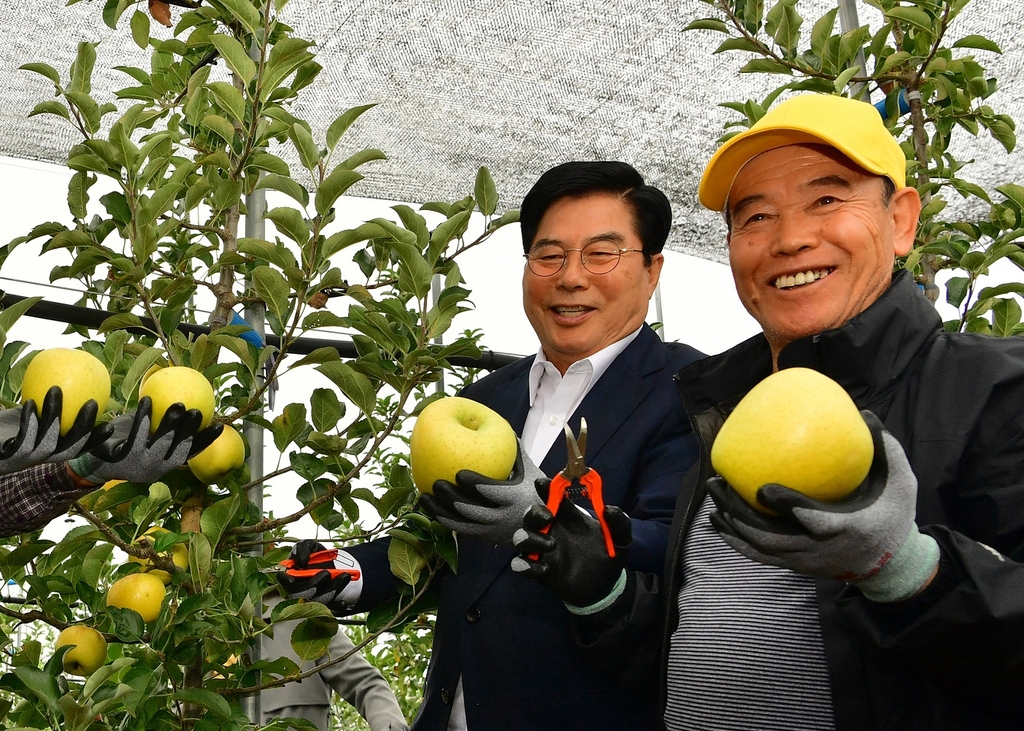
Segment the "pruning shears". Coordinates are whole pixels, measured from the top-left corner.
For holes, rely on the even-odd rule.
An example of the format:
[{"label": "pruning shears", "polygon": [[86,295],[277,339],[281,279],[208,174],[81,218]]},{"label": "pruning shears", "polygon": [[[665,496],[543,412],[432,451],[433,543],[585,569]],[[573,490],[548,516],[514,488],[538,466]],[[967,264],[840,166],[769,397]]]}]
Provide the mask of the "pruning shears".
[{"label": "pruning shears", "polygon": [[[285,568],[285,573],[296,578],[311,578],[326,570],[333,580],[343,574],[349,574],[354,582],[360,578],[360,573],[359,569],[335,568],[314,568],[298,569],[294,568],[295,563],[293,559],[287,558],[278,564]],[[311,554],[306,566],[325,563],[336,566],[336,560],[338,553],[338,549],[325,549]]]},{"label": "pruning shears", "polygon": [[[568,424],[564,425],[564,430],[568,455],[566,467],[551,480],[546,506],[555,515],[567,491],[573,497],[580,496],[588,498],[592,505],[601,528],[609,557],[615,557],[615,549],[610,530],[605,520],[605,505],[603,499],[602,479],[597,471],[587,466],[584,458],[587,436],[587,425],[585,419],[581,419],[580,434],[577,440]],[[551,526],[545,526],[541,532],[546,534]]]}]

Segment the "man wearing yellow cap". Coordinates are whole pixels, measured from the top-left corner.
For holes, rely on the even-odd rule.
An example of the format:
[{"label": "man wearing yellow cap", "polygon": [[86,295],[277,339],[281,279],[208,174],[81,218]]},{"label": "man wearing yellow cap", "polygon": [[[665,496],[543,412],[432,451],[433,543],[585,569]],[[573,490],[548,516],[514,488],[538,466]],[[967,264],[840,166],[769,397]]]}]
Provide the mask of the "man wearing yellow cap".
[{"label": "man wearing yellow cap", "polygon": [[[804,95],[791,98],[721,147],[706,168],[699,191],[701,203],[726,215],[731,266],[739,296],[764,332],[726,352],[694,363],[677,375],[679,390],[701,444],[702,460],[687,475],[678,501],[663,579],[634,571],[597,586],[592,578],[606,559],[597,522],[574,511],[531,508],[514,565],[561,596],[586,594],[594,603],[575,610],[579,642],[593,651],[595,662],[612,657],[621,677],[641,690],[660,690],[666,729],[851,729],[1024,729],[1024,342],[943,331],[940,318],[905,270],[893,275],[894,259],[912,248],[920,207],[918,192],[905,184],[905,158],[872,105],[839,97]],[[778,484],[761,487],[757,499],[775,515],[753,510],[712,470],[707,456],[721,423],[744,394],[773,371],[798,366],[813,368],[840,382],[861,409],[875,439],[875,461],[864,483],[843,501],[822,504]]]}]

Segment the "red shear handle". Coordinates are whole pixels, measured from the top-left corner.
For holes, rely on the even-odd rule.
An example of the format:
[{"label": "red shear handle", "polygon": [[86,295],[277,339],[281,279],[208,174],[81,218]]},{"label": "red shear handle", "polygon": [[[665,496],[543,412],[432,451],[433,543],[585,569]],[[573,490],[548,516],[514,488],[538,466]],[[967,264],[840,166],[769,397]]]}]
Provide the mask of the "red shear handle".
[{"label": "red shear handle", "polygon": [[296,578],[312,578],[324,571],[327,571],[332,579],[338,578],[341,574],[350,574],[353,581],[357,581],[360,577],[360,571],[356,569],[289,569],[284,573]]},{"label": "red shear handle", "polygon": [[[566,491],[571,484],[560,472],[550,481],[549,488],[549,494],[546,506],[553,516],[557,513],[559,507],[564,497]],[[547,534],[550,530],[550,523],[539,530],[540,533]],[[539,553],[535,553],[528,556],[529,560],[536,561],[539,557]]]},{"label": "red shear handle", "polygon": [[615,549],[610,530],[605,519],[605,505],[603,499],[603,490],[601,477],[595,470],[591,469],[579,479],[584,488],[582,494],[589,498],[591,502],[600,525],[609,557],[615,557]]},{"label": "red shear handle", "polygon": [[[308,559],[307,564],[317,564],[329,562],[333,562],[337,557],[338,549],[326,549],[319,551],[313,552]],[[294,560],[291,558],[287,558],[278,563],[279,565],[289,569],[294,567]]]}]

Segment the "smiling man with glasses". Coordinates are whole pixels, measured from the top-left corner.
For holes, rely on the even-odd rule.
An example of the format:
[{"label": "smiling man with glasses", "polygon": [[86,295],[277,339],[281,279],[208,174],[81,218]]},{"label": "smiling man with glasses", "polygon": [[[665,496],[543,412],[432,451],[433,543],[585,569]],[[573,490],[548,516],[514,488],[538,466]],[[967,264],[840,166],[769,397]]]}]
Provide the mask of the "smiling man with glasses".
[{"label": "smiling man with glasses", "polygon": [[[584,417],[588,428],[586,461],[603,479],[603,497],[619,526],[628,525],[633,541],[617,553],[632,570],[659,572],[663,564],[669,525],[683,475],[697,457],[696,444],[672,382],[673,374],[702,355],[682,343],[663,343],[644,320],[664,262],[662,252],[671,224],[670,202],[629,165],[619,162],[572,162],[554,168],[543,174],[522,202],[520,222],[527,261],[523,268],[523,306],[541,344],[538,353],[505,367],[467,387],[461,394],[490,406],[504,416],[520,436],[520,455],[510,480],[497,481],[463,470],[455,483],[438,481],[420,503],[458,534],[459,572],[442,571],[435,580],[439,603],[423,704],[413,726],[414,731],[505,731],[567,729],[652,731],[660,727],[653,685],[649,698],[622,690],[609,675],[596,667],[572,639],[570,610],[551,590],[513,571],[514,541],[527,509],[546,498],[546,479],[567,466],[564,424],[578,434]],[[349,549],[344,559],[356,562],[363,576],[359,591],[324,589],[325,578],[287,587],[291,595],[329,603],[337,612],[363,612],[395,593],[384,540]],[[588,499],[577,496],[560,510],[579,511],[588,529],[600,530]]]}]

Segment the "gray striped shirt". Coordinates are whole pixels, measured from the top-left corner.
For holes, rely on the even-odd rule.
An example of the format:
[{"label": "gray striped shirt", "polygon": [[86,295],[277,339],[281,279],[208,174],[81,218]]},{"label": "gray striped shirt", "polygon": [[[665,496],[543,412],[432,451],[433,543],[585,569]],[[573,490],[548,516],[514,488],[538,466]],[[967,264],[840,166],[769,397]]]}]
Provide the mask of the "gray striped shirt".
[{"label": "gray striped shirt", "polygon": [[684,584],[678,598],[679,624],[671,639],[668,670],[668,702],[664,721],[669,731],[791,731],[834,731],[833,711],[813,580],[790,571],[752,562],[726,546],[708,520],[712,500],[704,500],[684,545]]}]

